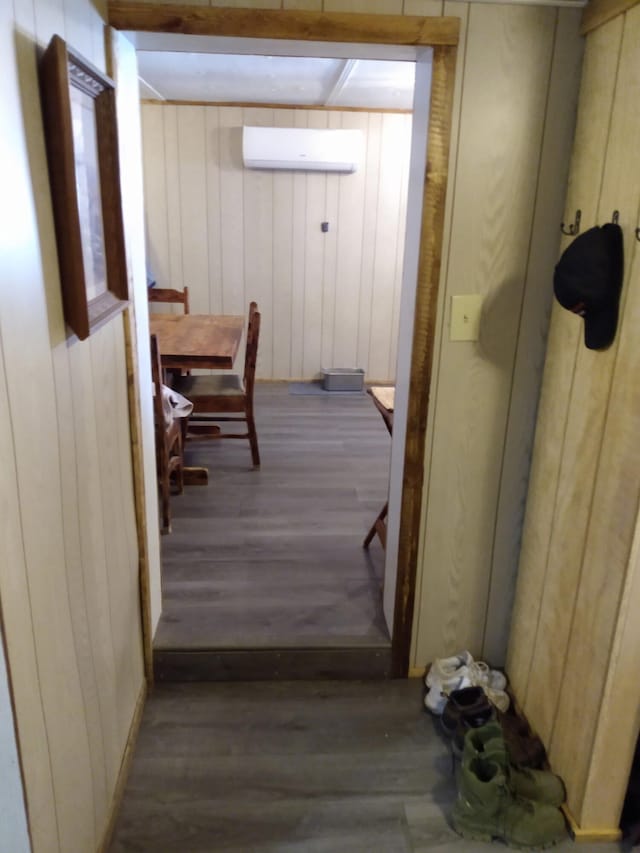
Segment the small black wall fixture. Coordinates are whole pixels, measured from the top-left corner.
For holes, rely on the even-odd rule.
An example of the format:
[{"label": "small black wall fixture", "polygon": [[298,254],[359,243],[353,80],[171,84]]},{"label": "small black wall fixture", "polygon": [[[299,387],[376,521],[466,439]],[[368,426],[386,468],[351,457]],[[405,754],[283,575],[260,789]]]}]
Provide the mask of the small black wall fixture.
[{"label": "small black wall fixture", "polygon": [[574,223],[569,225],[566,227],[564,222],[561,223],[561,232],[567,236],[575,236],[580,232],[581,211],[580,209],[576,210]]},{"label": "small black wall fixture", "polygon": [[611,219],[612,224],[619,224],[619,210],[614,210],[612,216],[612,221]]},{"label": "small black wall fixture", "polygon": [[636,239],[639,241],[640,241],[640,227],[637,227],[635,230]]}]

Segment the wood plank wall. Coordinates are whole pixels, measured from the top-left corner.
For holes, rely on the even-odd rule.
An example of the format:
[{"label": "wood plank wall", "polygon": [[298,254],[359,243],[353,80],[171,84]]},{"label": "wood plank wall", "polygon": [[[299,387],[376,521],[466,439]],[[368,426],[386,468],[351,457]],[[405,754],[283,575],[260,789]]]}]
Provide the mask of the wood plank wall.
[{"label": "wood plank wall", "polygon": [[0,114],[3,184],[0,214],[0,456],[3,465],[0,483],[0,598],[34,853],[84,853],[97,849],[102,837],[134,711],[143,683],[137,572],[138,556],[133,500],[124,341],[122,318],[115,319],[83,343],[66,338],[61,306],[60,288],[37,79],[37,53],[56,32],[98,67],[105,69],[104,26],[107,4],[90,0],[1,0],[0,5],[0,55],[4,60],[0,84]]},{"label": "wood plank wall", "polygon": [[[625,245],[625,277],[618,337],[608,351],[596,352],[584,348],[582,321],[554,304],[537,429],[516,600],[510,638],[508,668],[519,700],[549,749],[552,766],[566,781],[570,809],[582,828],[616,827],[639,723],[640,707],[637,673],[618,666],[619,688],[624,682],[624,704],[611,705],[609,675],[616,666],[620,648],[614,638],[625,633],[619,614],[625,588],[636,588],[637,559],[631,554],[640,506],[640,452],[637,437],[640,426],[640,346],[637,332],[640,315],[640,254],[634,231],[640,219],[640,5],[588,34],[566,210],[567,220],[582,209],[582,230],[611,219],[614,210],[619,210]],[[596,747],[608,743],[606,765]]]},{"label": "wood plank wall", "polygon": [[[142,112],[148,243],[151,268],[160,286],[189,287],[192,312],[244,313],[253,298],[259,303],[263,319],[257,371],[260,379],[309,379],[318,377],[322,366],[362,367],[371,380],[394,380],[399,302],[402,272],[411,115],[393,114],[180,105],[143,104]],[[244,169],[242,162],[241,131],[242,125],[361,129],[364,139],[365,161],[355,174],[303,173]],[[329,221],[329,233],[321,232],[321,221]]]}]

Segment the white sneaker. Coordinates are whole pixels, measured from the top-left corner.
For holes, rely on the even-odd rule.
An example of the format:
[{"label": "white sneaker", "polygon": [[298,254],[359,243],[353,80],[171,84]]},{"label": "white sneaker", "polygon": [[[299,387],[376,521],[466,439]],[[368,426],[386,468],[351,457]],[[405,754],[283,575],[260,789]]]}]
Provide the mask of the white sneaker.
[{"label": "white sneaker", "polygon": [[481,686],[490,700],[502,711],[506,711],[509,705],[509,698],[505,691],[507,680],[503,673],[490,669],[485,662],[475,661],[469,651],[465,650],[451,657],[435,660],[425,678],[426,685],[429,689],[424,699],[425,707],[437,716],[442,714],[450,693],[454,690],[470,686]]}]

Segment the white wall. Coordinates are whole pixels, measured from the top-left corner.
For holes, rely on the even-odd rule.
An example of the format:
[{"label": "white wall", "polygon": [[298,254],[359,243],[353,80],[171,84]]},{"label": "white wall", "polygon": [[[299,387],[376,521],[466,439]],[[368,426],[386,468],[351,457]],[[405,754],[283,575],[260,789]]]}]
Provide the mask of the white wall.
[{"label": "white wall", "polygon": [[28,833],[26,811],[15,729],[14,717],[11,702],[3,643],[0,643],[0,778],[3,782],[0,786],[0,853],[30,853],[31,849]]},{"label": "white wall", "polygon": [[[34,853],[86,853],[97,848],[103,835],[133,715],[143,684],[138,583],[138,545],[135,524],[123,324],[120,316],[82,342],[66,335],[62,312],[60,286],[38,86],[38,53],[56,32],[100,69],[105,69],[104,26],[106,3],[95,0],[0,0],[0,165],[3,191],[0,197],[0,447],[0,598]],[[6,718],[6,696],[0,699],[0,718]]]},{"label": "white wall", "polygon": [[[402,267],[411,123],[411,115],[350,112],[144,104],[142,109],[146,208],[150,264],[160,286],[189,287],[192,312],[245,313],[252,298],[258,302],[263,319],[257,371],[260,379],[314,378],[325,366],[362,367],[369,380],[394,380]],[[245,170],[241,156],[241,129],[244,124],[258,126],[360,128],[365,138],[366,159],[361,169],[350,175]],[[321,233],[321,221],[329,221],[329,233]]]}]

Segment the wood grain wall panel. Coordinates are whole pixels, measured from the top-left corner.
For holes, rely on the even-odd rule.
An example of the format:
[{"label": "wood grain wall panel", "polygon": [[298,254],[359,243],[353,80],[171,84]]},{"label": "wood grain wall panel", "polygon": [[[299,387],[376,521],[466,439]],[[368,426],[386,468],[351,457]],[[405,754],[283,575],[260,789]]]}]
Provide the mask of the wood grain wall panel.
[{"label": "wood grain wall panel", "polygon": [[[362,367],[372,379],[394,379],[397,314],[405,228],[410,128],[409,116],[343,112],[144,104],[145,182],[150,191],[147,221],[150,255],[159,283],[171,278],[179,263],[183,280],[189,284],[193,309],[245,314],[249,299],[256,298],[264,314],[258,369],[259,378],[316,378],[323,366]],[[241,158],[241,129],[243,124],[260,126],[341,127],[344,123],[364,130],[366,155],[364,166],[354,174],[306,173],[243,169]],[[157,113],[167,110],[164,136],[157,136]],[[321,232],[321,222],[329,221],[329,232]],[[388,164],[380,167],[381,152]],[[174,204],[180,204],[176,216],[172,214]],[[205,115],[203,124],[192,116]],[[184,162],[167,162],[172,156]]]},{"label": "wood grain wall panel", "polygon": [[61,500],[69,597],[72,603],[71,616],[75,650],[80,674],[85,720],[85,731],[80,734],[87,737],[91,767],[90,791],[92,796],[94,821],[92,850],[95,846],[101,829],[105,822],[108,797],[104,736],[97,670],[95,662],[90,615],[87,609],[86,581],[83,563],[81,522],[79,510],[81,483],[77,469],[76,442],[76,429],[73,414],[75,409],[69,364],[69,356],[66,346],[60,345],[53,350],[57,412],[57,424],[60,440]]},{"label": "wood grain wall panel", "polygon": [[382,121],[378,208],[376,228],[371,320],[370,350],[368,359],[369,375],[375,379],[387,378],[391,356],[390,321],[394,314],[395,291],[398,283],[395,238],[399,221],[404,221],[407,212],[401,210],[403,165],[408,155],[407,147],[409,140],[407,136],[405,117],[400,115],[385,114]]},{"label": "wood grain wall panel", "polygon": [[[205,110],[199,106],[186,106],[180,110],[177,123],[178,157],[178,182],[180,198],[180,211],[178,217],[181,230],[180,237],[182,261],[182,281],[189,289],[190,310],[194,313],[206,313],[211,302],[208,291],[209,275],[207,205],[206,139]],[[173,216],[170,207],[168,215]]]},{"label": "wood grain wall panel", "polygon": [[[291,377],[300,377],[304,375],[303,361],[304,345],[304,318],[306,251],[307,207],[307,178],[304,172],[296,172],[293,176],[293,218],[292,241],[292,294],[291,315],[292,319],[291,330]],[[307,114],[300,110],[295,110],[293,118],[293,127],[307,127]]]},{"label": "wood grain wall panel", "polygon": [[167,244],[169,265],[168,270],[170,284],[168,286],[178,289],[182,289],[185,283],[183,277],[182,234],[183,232],[181,219],[182,211],[180,185],[180,170],[177,107],[169,106],[163,110],[164,126],[164,164],[166,195]]},{"label": "wood grain wall panel", "polygon": [[[14,441],[14,431],[9,404],[4,355],[5,347],[0,323],[0,462],[3,473],[0,483],[0,583],[3,625],[11,674],[11,686],[15,710],[15,718],[21,750],[23,781],[30,811],[38,816],[38,822],[32,821],[30,829],[34,850],[46,850],[47,843],[56,849],[58,833],[53,774],[49,756],[49,735],[39,676],[39,668],[22,531]],[[0,31],[3,47],[10,32],[3,19]],[[13,201],[22,211],[21,199],[14,197]],[[14,265],[1,266],[5,274]]]},{"label": "wood grain wall panel", "polygon": [[379,197],[379,177],[373,165],[380,162],[383,119],[382,114],[370,114],[369,119],[369,130],[366,151],[366,174],[364,196],[364,211],[362,231],[362,255],[359,287],[359,312],[357,342],[357,365],[367,365],[371,349],[371,322],[373,306],[372,294],[375,268],[375,251]]},{"label": "wood grain wall panel", "polygon": [[240,132],[242,125],[242,110],[238,108],[219,109],[220,126],[219,133],[220,155],[220,208],[223,213],[221,239],[222,261],[222,313],[233,314],[244,314],[248,304],[245,291],[243,241],[244,202],[243,181],[244,175],[241,169]]},{"label": "wood grain wall panel", "polygon": [[221,241],[222,225],[222,214],[220,204],[221,183],[219,168],[211,168],[211,164],[220,162],[219,116],[217,107],[208,107],[204,109],[205,117],[205,161],[206,183],[206,212],[208,275],[208,297],[200,296],[201,304],[207,305],[207,312],[222,313],[222,245]]},{"label": "wood grain wall panel", "polygon": [[[358,336],[360,279],[363,261],[362,245],[363,215],[365,200],[366,170],[362,169],[343,178],[340,183],[339,203],[336,227],[338,245],[335,281],[334,328],[334,341],[331,364],[354,367],[360,363],[357,354]],[[366,139],[369,117],[363,113],[342,113],[341,126],[346,129],[360,130]]]},{"label": "wood grain wall panel", "polygon": [[[551,510],[545,510],[545,525],[540,534],[548,544],[536,637],[532,643],[531,672],[523,699],[527,713],[548,745],[552,733],[557,706],[551,697],[557,697],[562,682],[575,590],[578,584],[592,490],[584,485],[592,482],[593,472],[599,453],[602,426],[611,372],[611,353],[596,353],[584,349],[581,342],[581,330],[572,315],[559,321],[564,327],[569,322],[569,334],[561,344],[563,367],[576,358],[576,366],[569,386],[558,387],[558,379],[551,379],[551,390],[558,404],[547,410],[541,408],[539,424],[548,417],[561,422],[562,438],[559,452],[555,495]],[[592,135],[592,123],[602,124],[602,110],[608,118],[615,84],[617,61],[593,62],[587,53],[580,100],[580,116],[576,132],[576,166],[572,167],[568,197],[572,199],[573,189],[584,186],[577,178],[580,173],[587,176],[584,185],[594,186],[593,174],[601,174],[606,154],[607,133],[602,131]],[[597,196],[579,191],[587,203],[582,205],[585,228],[598,220]],[[543,453],[558,454],[558,449],[546,442],[541,445]],[[606,34],[619,46],[621,31]],[[583,114],[582,104],[592,113],[589,117]],[[574,477],[579,470],[586,479]],[[581,138],[588,144],[580,147]],[[549,500],[546,488],[544,502]],[[566,372],[559,370],[559,378]]]},{"label": "wood grain wall panel", "polygon": [[[260,341],[257,366],[257,378],[273,376],[273,307],[274,301],[273,284],[273,261],[274,177],[271,171],[246,169],[243,174],[244,204],[244,265],[246,305],[242,313],[248,313],[248,305],[253,300],[257,301],[261,312]],[[274,126],[273,109],[243,109],[243,124],[250,126]]]},{"label": "wood grain wall panel", "polygon": [[477,655],[483,640],[500,474],[506,432],[511,377],[518,333],[517,320],[523,300],[527,258],[537,187],[540,148],[543,132],[556,16],[554,10],[529,7],[471,6],[469,10],[453,216],[447,273],[447,298],[455,293],[480,293],[485,299],[478,343],[451,343],[444,334],[440,359],[425,537],[425,580],[417,650],[434,650],[430,654],[445,654],[467,645]]},{"label": "wood grain wall panel", "polygon": [[[170,287],[172,282],[169,252],[169,219],[167,205],[164,135],[164,111],[161,107],[150,105],[149,109],[142,111],[143,132],[142,137],[144,149],[144,190],[149,233],[154,235],[154,240],[147,240],[148,260],[148,269],[155,278],[159,287]],[[159,308],[164,306],[155,305]]]},{"label": "wood grain wall panel", "polygon": [[[539,393],[543,369],[552,298],[552,272],[556,262],[560,240],[559,224],[562,218],[575,115],[574,110],[567,110],[565,105],[572,102],[579,85],[582,56],[582,42],[576,29],[581,13],[579,9],[558,9],[544,132],[540,160],[534,219],[528,255],[524,295],[520,315],[517,319],[519,328],[518,345],[513,370],[509,408],[509,421],[504,450],[491,573],[491,582],[482,649],[483,657],[503,666],[507,646],[514,596]],[[553,224],[557,224],[556,239],[548,239]],[[534,547],[544,553],[546,543],[537,541]],[[535,610],[530,600],[527,608]]]},{"label": "wood grain wall panel", "polygon": [[[321,367],[322,343],[324,254],[325,246],[324,235],[320,229],[320,224],[325,218],[326,205],[327,175],[321,172],[307,172],[306,177],[306,189],[307,209],[306,207],[304,302],[303,327],[304,331],[303,376],[313,376],[319,373]],[[307,118],[308,128],[326,128],[328,120],[327,113],[321,112],[310,112]]]},{"label": "wood grain wall panel", "polygon": [[[293,238],[294,218],[294,172],[279,172],[273,174],[273,249],[272,254],[273,288],[273,315],[271,319],[273,330],[273,376],[292,376],[291,355],[292,341],[294,333],[293,322],[293,309],[294,289],[293,266],[294,244]],[[274,127],[292,127],[291,110],[275,110],[273,115]]]},{"label": "wood grain wall panel", "polygon": [[[600,203],[600,222],[612,206],[631,213],[623,219],[627,262],[618,342],[608,352],[599,354],[597,370],[586,350],[580,349],[575,370],[588,377],[587,383],[598,382],[598,411],[593,420],[589,409],[583,413],[588,430],[595,429],[595,418],[604,419],[600,451],[592,460],[593,470],[584,473],[587,481],[595,483],[589,511],[581,569],[555,723],[550,744],[550,755],[555,766],[562,769],[572,798],[570,807],[577,820],[582,823],[582,803],[610,657],[620,597],[626,574],[637,515],[640,493],[636,473],[640,468],[640,457],[636,439],[640,415],[640,392],[637,381],[640,353],[637,343],[637,323],[640,316],[640,290],[631,275],[640,182],[640,112],[636,109],[640,92],[640,67],[637,60],[640,41],[640,7],[628,14],[623,35]],[[576,715],[580,715],[584,725],[575,726]],[[585,685],[584,672],[590,672],[589,685]]]},{"label": "wood grain wall panel", "polygon": [[[349,192],[349,184],[344,181],[351,176],[341,175],[337,181],[326,180],[324,215],[322,221],[329,222],[329,231],[325,233],[321,231],[321,223],[316,223],[323,245],[322,317],[322,329],[320,367],[336,367],[333,357],[335,330],[335,310],[337,295],[337,239],[341,226],[338,214],[341,190]],[[340,114],[332,111],[327,113],[327,127],[331,129],[340,128]]]},{"label": "wood grain wall panel", "polygon": [[[124,691],[115,702],[116,688],[123,682],[133,691],[132,661],[140,660],[140,639],[130,630],[118,640],[118,660],[114,662],[111,624],[101,616],[114,604],[120,612],[137,612],[137,544],[133,530],[131,458],[128,443],[116,460],[97,439],[96,400],[109,399],[100,413],[102,429],[119,438],[128,427],[128,414],[120,403],[126,393],[126,375],[121,359],[122,325],[115,322],[101,330],[106,335],[100,357],[105,380],[96,388],[91,361],[93,340],[82,343],[65,335],[37,78],[38,43],[46,45],[54,31],[73,43],[73,47],[103,69],[105,65],[102,3],[37,1],[17,5],[18,21],[7,3],[0,4],[0,32],[6,59],[2,77],[1,118],[12,183],[1,204],[4,241],[0,255],[2,300],[0,311],[0,381],[3,478],[3,558],[0,562],[0,596],[34,853],[94,849],[103,832],[133,710]],[[103,503],[106,493],[117,510],[116,522],[107,532]],[[105,580],[113,582],[110,599]],[[128,566],[132,577],[122,578]]]},{"label": "wood grain wall panel", "polygon": [[[539,404],[516,592],[512,621],[507,664],[514,689],[530,715],[527,699],[532,662],[538,637],[559,478],[573,377],[581,330],[573,317],[553,303],[541,396]],[[602,174],[610,121],[599,118],[603,113],[608,116],[612,101],[621,28],[615,33],[602,31],[593,35],[597,49],[586,53],[584,58],[578,112],[565,209],[565,221],[572,222],[575,209],[582,209],[586,228],[596,221],[600,182],[593,180],[593,175]],[[572,238],[562,237],[561,250],[568,246]],[[532,718],[534,724],[539,727],[542,721]]]}]

